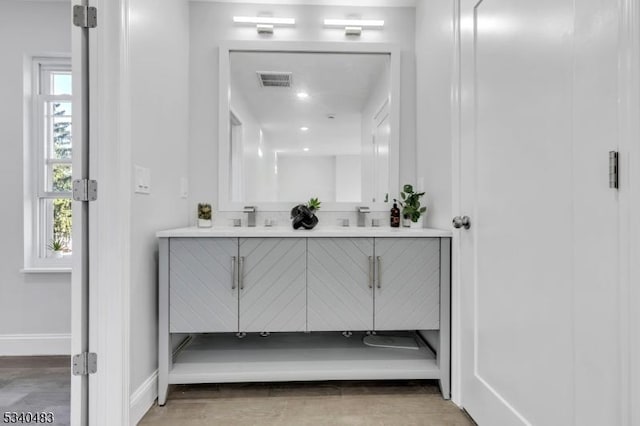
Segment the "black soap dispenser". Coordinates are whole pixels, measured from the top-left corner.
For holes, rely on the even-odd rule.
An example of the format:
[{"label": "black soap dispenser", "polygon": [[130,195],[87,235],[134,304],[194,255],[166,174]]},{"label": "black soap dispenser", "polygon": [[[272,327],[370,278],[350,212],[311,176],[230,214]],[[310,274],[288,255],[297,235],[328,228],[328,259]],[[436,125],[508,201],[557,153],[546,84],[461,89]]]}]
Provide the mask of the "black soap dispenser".
[{"label": "black soap dispenser", "polygon": [[400,225],[400,210],[397,205],[397,200],[394,199],[394,203],[393,206],[390,211],[390,226],[393,228],[398,228]]}]

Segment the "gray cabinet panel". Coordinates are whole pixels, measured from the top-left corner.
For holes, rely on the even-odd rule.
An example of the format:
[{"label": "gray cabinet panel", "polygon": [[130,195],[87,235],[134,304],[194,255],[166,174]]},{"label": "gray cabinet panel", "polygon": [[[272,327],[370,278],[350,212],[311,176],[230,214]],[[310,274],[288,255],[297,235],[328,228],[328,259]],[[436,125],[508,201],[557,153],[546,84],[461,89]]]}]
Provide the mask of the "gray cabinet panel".
[{"label": "gray cabinet panel", "polygon": [[376,269],[375,330],[423,330],[439,328],[440,242],[438,238],[375,238]]},{"label": "gray cabinet panel", "polygon": [[373,254],[373,238],[308,238],[308,331],[351,330],[373,330],[373,289],[369,287],[372,282],[370,258]]},{"label": "gray cabinet panel", "polygon": [[199,332],[234,332],[238,330],[238,312],[237,289],[232,289],[234,281],[232,263],[232,257],[238,254],[238,243],[236,238],[171,238],[169,246],[169,314],[170,332],[194,333]]},{"label": "gray cabinet panel", "polygon": [[306,331],[306,238],[242,238],[240,242],[240,255],[242,262],[240,282],[241,286],[239,304],[240,313],[239,320],[239,331],[244,332],[263,332]]}]

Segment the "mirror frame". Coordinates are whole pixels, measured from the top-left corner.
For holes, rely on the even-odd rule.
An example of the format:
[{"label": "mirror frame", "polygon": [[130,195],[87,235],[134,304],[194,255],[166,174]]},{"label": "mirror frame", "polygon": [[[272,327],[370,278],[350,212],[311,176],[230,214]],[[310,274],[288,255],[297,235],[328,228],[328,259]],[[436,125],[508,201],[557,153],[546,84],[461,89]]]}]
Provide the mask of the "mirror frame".
[{"label": "mirror frame", "polygon": [[328,53],[377,53],[390,55],[390,93],[389,100],[391,129],[389,144],[389,181],[389,202],[326,202],[322,201],[322,211],[355,211],[358,206],[368,206],[373,211],[388,211],[394,198],[398,198],[399,186],[400,82],[400,50],[395,44],[381,43],[333,42],[305,42],[289,41],[285,42],[237,41],[229,41],[219,44],[219,84],[218,149],[218,211],[242,211],[245,205],[255,205],[259,211],[289,211],[296,202],[304,203],[308,200],[301,200],[286,202],[262,202],[256,201],[232,202],[230,196],[230,149],[228,141],[229,129],[230,99],[231,95],[230,84],[230,53],[234,51]]}]

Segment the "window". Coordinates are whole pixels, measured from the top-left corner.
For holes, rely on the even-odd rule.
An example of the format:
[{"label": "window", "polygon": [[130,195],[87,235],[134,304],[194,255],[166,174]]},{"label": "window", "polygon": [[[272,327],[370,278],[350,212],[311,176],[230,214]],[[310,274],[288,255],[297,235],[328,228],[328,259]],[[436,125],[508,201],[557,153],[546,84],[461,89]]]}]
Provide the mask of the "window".
[{"label": "window", "polygon": [[32,245],[26,249],[27,265],[33,267],[70,266],[72,247],[72,212],[71,207],[72,185],[72,78],[70,60],[59,58],[35,58],[32,65],[32,103],[31,114],[29,118],[31,131],[27,141],[29,154],[27,159],[26,190],[32,194],[28,199],[25,218],[30,218],[31,225],[26,243]]}]

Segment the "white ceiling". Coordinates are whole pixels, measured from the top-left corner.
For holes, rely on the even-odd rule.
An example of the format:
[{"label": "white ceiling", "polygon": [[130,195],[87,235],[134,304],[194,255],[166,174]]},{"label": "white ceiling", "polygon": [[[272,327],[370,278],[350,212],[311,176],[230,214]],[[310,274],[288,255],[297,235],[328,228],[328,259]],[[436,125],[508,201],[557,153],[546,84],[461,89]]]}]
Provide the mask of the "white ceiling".
[{"label": "white ceiling", "polygon": [[259,4],[277,4],[300,5],[311,5],[334,6],[348,6],[371,7],[415,7],[418,0],[190,0],[193,1],[204,1],[224,3],[235,3],[240,4],[244,3]]},{"label": "white ceiling", "polygon": [[[281,152],[302,152],[303,148],[309,148],[308,155],[347,154],[359,154],[361,150],[361,113],[373,88],[378,85],[388,66],[389,56],[384,54],[360,54],[281,52],[230,52],[231,98],[232,110],[235,97],[241,96],[249,106],[254,116],[260,124],[271,149]],[[292,72],[292,88],[270,87],[261,87],[256,71]],[[308,99],[298,99],[298,92],[308,93]],[[304,126],[310,129],[305,132],[299,129]],[[329,115],[336,116],[332,120]]]}]

